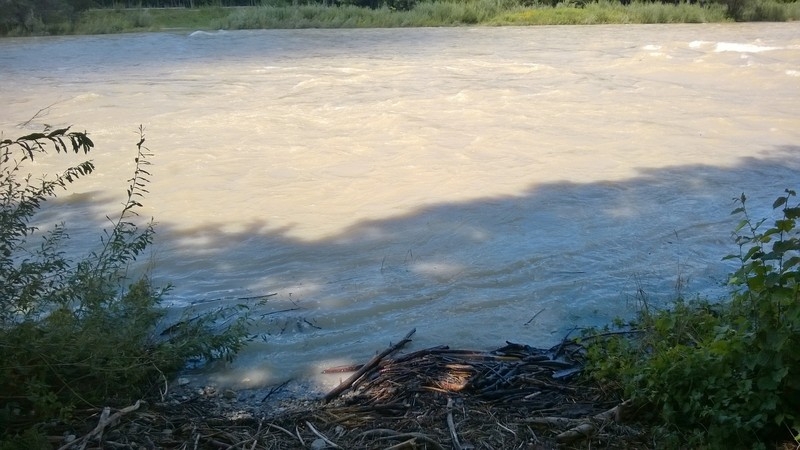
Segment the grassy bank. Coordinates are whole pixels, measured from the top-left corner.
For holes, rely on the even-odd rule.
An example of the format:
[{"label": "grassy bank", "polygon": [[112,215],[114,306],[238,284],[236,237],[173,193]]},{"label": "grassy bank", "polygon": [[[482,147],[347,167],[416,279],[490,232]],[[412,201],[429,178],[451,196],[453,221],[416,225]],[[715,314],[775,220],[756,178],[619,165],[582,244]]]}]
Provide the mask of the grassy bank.
[{"label": "grassy bank", "polygon": [[494,26],[515,25],[615,24],[683,23],[710,23],[736,20],[749,21],[787,21],[800,19],[800,2],[787,3],[774,0],[730,0],[726,3],[692,4],[633,3],[626,5],[605,0],[594,3],[565,2],[554,5],[513,0],[469,0],[464,2],[446,1],[421,2],[406,10],[398,10],[386,7],[374,9],[350,5],[332,6],[317,4],[278,6],[272,5],[237,7],[93,9],[85,11],[74,19],[45,24],[41,21],[32,20],[24,25],[6,30],[6,35],[77,34],[103,34],[141,31],[188,30],[213,30],[310,28],[424,27],[478,25]]}]

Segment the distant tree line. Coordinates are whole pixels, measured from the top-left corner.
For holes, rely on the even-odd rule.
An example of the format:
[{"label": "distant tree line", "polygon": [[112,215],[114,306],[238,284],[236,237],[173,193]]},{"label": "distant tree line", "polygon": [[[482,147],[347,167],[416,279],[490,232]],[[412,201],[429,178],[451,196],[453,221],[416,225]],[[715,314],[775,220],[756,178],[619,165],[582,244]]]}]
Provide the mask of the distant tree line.
[{"label": "distant tree line", "polygon": [[0,0],[0,33],[6,34],[10,31],[15,29],[30,30],[35,28],[37,23],[55,23],[71,21],[81,12],[95,5],[93,0]]},{"label": "distant tree line", "polygon": [[350,5],[371,8],[379,8],[385,5],[397,10],[409,10],[416,4],[417,0],[270,0],[265,1],[260,0],[0,0],[0,35],[6,35],[14,29],[25,34],[40,27],[44,24],[55,24],[75,21],[81,13],[87,9],[102,8],[191,8],[209,6],[230,7],[269,4],[275,6],[287,6],[301,4]]},{"label": "distant tree line", "polygon": [[[67,24],[76,22],[81,13],[89,9],[162,8],[193,8],[209,6],[224,7],[251,6],[269,5],[279,7],[311,4],[315,5],[338,6],[349,5],[375,9],[385,7],[398,11],[412,10],[421,0],[0,0],[0,35],[17,34],[37,34],[37,30],[47,29],[52,25]],[[737,20],[744,5],[755,0],[617,0],[624,5],[633,2],[648,2],[670,4],[677,4],[685,2],[704,4],[709,3],[721,3],[726,5],[729,16]],[[597,0],[502,0],[501,3],[509,7],[520,6],[530,7],[535,6],[555,6],[561,3],[580,7]],[[799,0],[778,0],[779,3],[791,3]],[[470,0],[438,0],[448,2],[457,2]]]}]

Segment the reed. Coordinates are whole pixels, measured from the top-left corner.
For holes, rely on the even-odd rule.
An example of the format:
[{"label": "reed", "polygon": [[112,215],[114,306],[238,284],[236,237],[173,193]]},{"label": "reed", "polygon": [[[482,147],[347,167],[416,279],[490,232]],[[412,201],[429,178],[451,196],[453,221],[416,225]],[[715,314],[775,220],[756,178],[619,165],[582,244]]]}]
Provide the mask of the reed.
[{"label": "reed", "polygon": [[491,24],[498,25],[568,25],[591,24],[623,24],[638,23],[642,24],[657,23],[693,23],[724,22],[729,20],[725,14],[725,6],[715,4],[704,6],[682,3],[677,5],[656,3],[634,3],[626,6],[616,2],[602,1],[589,4],[584,7],[559,5],[555,7],[525,8],[504,12],[491,20]]},{"label": "reed", "polygon": [[800,20],[800,3],[796,2],[784,2],[772,0],[754,0],[745,5],[742,11],[740,20],[745,21],[763,21],[774,22],[793,21]]},{"label": "reed", "polygon": [[297,6],[263,6],[252,8],[238,8],[227,16],[212,22],[212,29],[252,29],[285,28],[354,28],[377,27],[392,27],[403,26],[398,17],[391,14],[391,11],[385,8],[375,10],[350,6],[335,7],[322,5],[301,5]]},{"label": "reed", "polygon": [[158,29],[154,25],[154,19],[149,9],[129,9],[125,10],[92,10],[85,12],[81,19],[74,24],[73,31],[76,34],[108,34],[119,33],[134,30]]}]

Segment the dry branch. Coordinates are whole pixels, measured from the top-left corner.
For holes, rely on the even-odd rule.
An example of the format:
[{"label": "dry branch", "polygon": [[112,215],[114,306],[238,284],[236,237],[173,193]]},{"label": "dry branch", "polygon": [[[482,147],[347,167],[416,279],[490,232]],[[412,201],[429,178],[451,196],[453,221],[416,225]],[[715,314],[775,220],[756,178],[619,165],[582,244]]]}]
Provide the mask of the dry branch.
[{"label": "dry branch", "polygon": [[59,450],[65,450],[75,445],[79,445],[79,449],[83,450],[91,439],[100,439],[106,427],[113,427],[123,415],[136,410],[141,406],[141,400],[137,400],[135,404],[124,408],[111,415],[109,407],[105,407],[102,411],[98,425],[90,432],[88,434],[77,440],[66,444],[59,448]]},{"label": "dry branch", "polygon": [[320,432],[308,421],[306,421],[306,424],[311,431],[318,437],[324,441],[324,442],[333,447],[338,449],[339,448],[343,448],[338,445],[332,441]]},{"label": "dry branch", "polygon": [[399,342],[391,346],[390,347],[374,357],[346,380],[327,394],[324,398],[324,402],[328,402],[339,395],[343,392],[348,389],[365,374],[377,366],[382,359],[398,350],[410,341],[410,337],[416,332],[416,328],[414,328]]},{"label": "dry branch", "polygon": [[[649,445],[636,430],[614,423],[625,415],[625,404],[609,409],[612,405],[598,402],[602,391],[586,383],[553,378],[554,374],[570,364],[570,355],[580,355],[569,342],[550,349],[539,349],[512,343],[493,351],[453,350],[446,347],[435,347],[398,356],[389,356],[410,338],[411,332],[402,341],[376,356],[362,374],[343,386],[353,394],[324,400],[284,401],[273,396],[270,403],[261,402],[264,392],[240,396],[236,404],[230,404],[220,395],[180,386],[167,394],[168,401],[154,404],[148,413],[137,412],[111,429],[112,414],[105,415],[96,434],[71,443],[75,450],[84,442],[90,440],[87,449],[97,442],[109,448],[182,448],[186,450],[225,448],[238,450],[308,448],[314,440],[319,447],[327,439],[348,450],[373,450],[468,449],[472,443],[481,448],[514,449],[531,447],[554,450],[562,440],[591,438],[592,446],[647,449]],[[533,430],[533,422],[549,430],[545,435]],[[553,362],[557,348],[564,356]],[[248,408],[246,417],[242,408]]]},{"label": "dry branch", "polygon": [[603,427],[610,423],[620,423],[626,411],[631,405],[631,401],[628,400],[606,411],[596,414],[589,418],[579,419],[572,419],[560,417],[551,417],[531,418],[527,422],[559,428],[571,427],[569,429],[561,433],[556,436],[556,441],[560,443],[570,443],[590,437]]},{"label": "dry branch", "polygon": [[447,421],[448,427],[453,445],[455,450],[464,450],[472,448],[472,446],[466,445],[462,446],[462,445],[459,441],[458,436],[456,431],[452,412],[453,406],[453,402],[452,398],[448,398],[447,405]]}]

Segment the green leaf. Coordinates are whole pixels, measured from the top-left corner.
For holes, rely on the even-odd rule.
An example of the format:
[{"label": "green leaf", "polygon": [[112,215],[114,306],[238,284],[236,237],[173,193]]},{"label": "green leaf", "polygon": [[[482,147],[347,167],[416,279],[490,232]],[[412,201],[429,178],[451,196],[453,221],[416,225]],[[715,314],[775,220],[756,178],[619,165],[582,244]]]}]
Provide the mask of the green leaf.
[{"label": "green leaf", "polygon": [[51,132],[46,136],[49,138],[54,138],[54,137],[63,135],[68,131],[70,127],[66,127],[68,128],[57,129]]},{"label": "green leaf", "polygon": [[759,257],[763,256],[763,252],[762,252],[760,247],[756,246],[754,246],[748,250],[743,259],[745,261],[753,259],[758,259]]},{"label": "green leaf", "polygon": [[41,133],[33,133],[28,135],[21,137],[17,139],[17,142],[24,141],[35,141],[41,139],[43,139],[47,137],[45,134]]},{"label": "green leaf", "polygon": [[800,207],[793,207],[789,208],[785,208],[784,210],[784,214],[787,219],[795,219],[800,218]]},{"label": "green leaf", "polygon": [[795,256],[788,258],[783,264],[783,268],[784,270],[788,270],[794,266],[799,265],[800,263],[800,256]]},{"label": "green leaf", "polygon": [[736,233],[738,232],[748,224],[748,220],[747,219],[744,219],[740,220],[736,227],[735,226],[733,232]]},{"label": "green leaf", "polygon": [[773,252],[783,254],[790,250],[800,251],[800,242],[797,238],[794,238],[781,241],[776,241],[773,245]]},{"label": "green leaf", "polygon": [[780,219],[775,221],[775,225],[776,229],[782,232],[789,232],[793,229],[795,225],[795,221],[792,219]]},{"label": "green leaf", "polygon": [[786,204],[788,197],[778,197],[773,204],[773,209],[775,209]]}]

